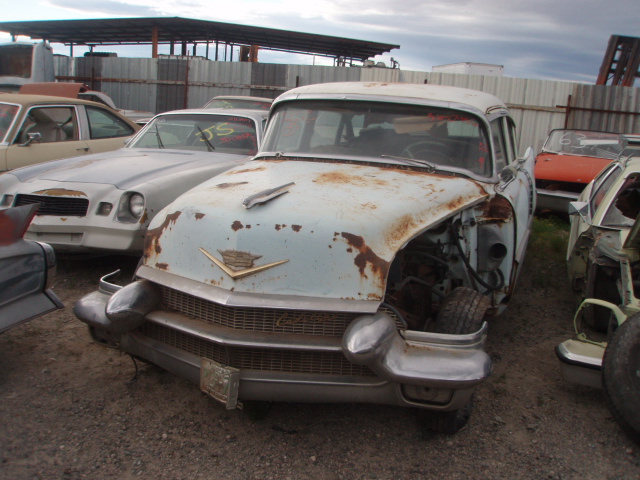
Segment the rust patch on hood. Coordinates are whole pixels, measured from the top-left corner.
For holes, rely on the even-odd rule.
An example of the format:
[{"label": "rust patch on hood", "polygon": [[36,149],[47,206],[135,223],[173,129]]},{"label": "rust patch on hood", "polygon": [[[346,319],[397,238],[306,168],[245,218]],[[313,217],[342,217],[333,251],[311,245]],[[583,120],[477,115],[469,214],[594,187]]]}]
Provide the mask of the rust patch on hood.
[{"label": "rust patch on hood", "polygon": [[314,181],[321,184],[337,184],[341,185],[346,184],[358,185],[362,186],[371,185],[383,186],[389,183],[386,181],[375,177],[365,176],[351,175],[338,171],[321,173]]},{"label": "rust patch on hood", "polygon": [[166,263],[157,263],[155,264],[156,268],[157,268],[161,270],[168,270],[168,264]]},{"label": "rust patch on hood", "polygon": [[386,261],[377,256],[365,242],[362,237],[346,232],[342,232],[341,235],[351,247],[355,248],[359,252],[353,261],[358,268],[361,276],[365,278],[368,278],[364,271],[368,264],[374,274],[380,282],[380,285],[383,285],[389,269],[389,262]]},{"label": "rust patch on hood", "polygon": [[249,168],[241,170],[236,170],[227,172],[228,175],[233,175],[247,173],[253,172],[264,171],[265,170],[265,166],[259,166],[261,167],[253,168]]},{"label": "rust patch on hood", "polygon": [[393,245],[404,240],[409,232],[413,230],[418,226],[418,224],[411,214],[405,214],[398,219],[385,234],[385,243],[389,245]]},{"label": "rust patch on hood", "polygon": [[236,231],[236,232],[241,229],[245,227],[244,226],[240,221],[237,220],[233,222],[233,223],[231,226],[232,230]]},{"label": "rust patch on hood", "polygon": [[167,215],[161,225],[156,228],[148,230],[146,236],[145,235],[143,258],[148,258],[155,253],[156,254],[160,254],[162,250],[159,240],[160,237],[166,229],[175,223],[182,212],[180,210]]},{"label": "rust patch on hood", "polygon": [[86,193],[79,191],[69,190],[61,188],[56,188],[54,189],[50,189],[42,190],[34,192],[34,194],[53,196],[61,196],[82,197],[87,197]]},{"label": "rust patch on hood", "polygon": [[292,225],[291,228],[296,232],[300,232],[302,228],[302,226],[298,225]]},{"label": "rust patch on hood", "polygon": [[195,219],[198,220],[202,220],[200,219],[204,218],[205,214],[201,213],[196,213],[195,215]]}]

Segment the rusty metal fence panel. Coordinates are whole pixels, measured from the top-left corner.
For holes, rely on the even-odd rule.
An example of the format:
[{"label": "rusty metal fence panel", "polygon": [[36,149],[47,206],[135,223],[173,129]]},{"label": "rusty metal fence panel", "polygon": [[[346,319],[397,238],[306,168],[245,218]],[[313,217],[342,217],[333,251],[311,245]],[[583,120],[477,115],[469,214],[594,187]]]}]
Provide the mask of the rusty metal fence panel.
[{"label": "rusty metal fence panel", "polygon": [[570,128],[576,128],[621,133],[629,133],[640,134],[640,89],[632,87],[593,85],[577,85],[571,97],[571,103],[568,115],[567,123]]}]

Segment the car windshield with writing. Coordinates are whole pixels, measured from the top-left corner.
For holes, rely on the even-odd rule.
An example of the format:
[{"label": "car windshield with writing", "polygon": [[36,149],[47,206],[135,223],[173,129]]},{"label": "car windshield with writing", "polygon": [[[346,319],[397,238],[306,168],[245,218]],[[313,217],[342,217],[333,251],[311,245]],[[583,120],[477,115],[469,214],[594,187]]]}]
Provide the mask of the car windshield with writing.
[{"label": "car windshield with writing", "polygon": [[550,134],[542,149],[544,152],[571,155],[582,155],[615,160],[624,148],[624,140],[622,135],[603,132],[576,130],[554,130]]},{"label": "car windshield with writing", "polygon": [[194,150],[247,155],[254,155],[257,151],[256,124],[252,119],[233,115],[178,114],[180,115],[162,115],[155,118],[131,144],[131,148],[154,148],[165,149]]},{"label": "car windshield with writing", "polygon": [[457,110],[406,104],[335,100],[283,102],[272,115],[269,132],[261,152],[281,153],[286,156],[305,156],[359,159],[369,161],[409,160],[434,166],[465,169],[482,176],[491,176],[492,168],[486,131],[481,122],[472,114]]},{"label": "car windshield with writing", "polygon": [[0,103],[0,143],[7,141],[5,138],[10,129],[10,128],[14,121],[20,108],[19,106],[11,104],[4,103]]}]

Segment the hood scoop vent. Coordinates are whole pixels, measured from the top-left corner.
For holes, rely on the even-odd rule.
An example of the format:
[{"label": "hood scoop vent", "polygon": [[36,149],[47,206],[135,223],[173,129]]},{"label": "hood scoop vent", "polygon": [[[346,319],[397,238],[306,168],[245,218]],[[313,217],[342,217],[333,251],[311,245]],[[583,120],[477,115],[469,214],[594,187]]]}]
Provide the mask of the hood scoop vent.
[{"label": "hood scoop vent", "polygon": [[265,190],[247,197],[242,201],[242,205],[247,209],[249,209],[256,205],[265,203],[283,194],[288,193],[289,187],[295,184],[295,182],[290,182],[290,183],[282,185],[281,186]]}]

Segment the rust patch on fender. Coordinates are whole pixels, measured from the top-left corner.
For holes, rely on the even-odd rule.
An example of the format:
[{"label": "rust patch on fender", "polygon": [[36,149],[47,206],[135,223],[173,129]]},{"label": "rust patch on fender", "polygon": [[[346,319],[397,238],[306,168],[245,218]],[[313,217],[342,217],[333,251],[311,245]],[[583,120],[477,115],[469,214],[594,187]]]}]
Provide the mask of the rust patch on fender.
[{"label": "rust patch on fender", "polygon": [[145,259],[150,257],[153,253],[160,254],[162,250],[159,241],[160,237],[166,229],[175,223],[182,212],[180,210],[167,215],[161,225],[153,229],[148,230],[145,236],[143,256]]},{"label": "rust patch on fender", "polygon": [[231,226],[232,229],[237,232],[239,230],[245,227],[244,226],[240,221],[237,220],[233,222],[233,223]]},{"label": "rust patch on fender", "polygon": [[494,196],[490,201],[485,204],[484,212],[484,216],[488,219],[502,221],[506,221],[510,219],[513,215],[513,211],[511,205],[508,200],[504,197],[500,196]]},{"label": "rust patch on fender", "polygon": [[139,222],[141,224],[143,224],[147,222],[148,218],[148,213],[146,209],[145,210]]},{"label": "rust patch on fender", "polygon": [[157,263],[156,262],[155,267],[161,270],[168,270],[168,264],[166,263]]},{"label": "rust patch on fender", "polygon": [[287,225],[285,224],[276,224],[275,227],[276,231],[280,231],[282,229],[287,227]]},{"label": "rust patch on fender", "polygon": [[200,219],[204,218],[205,214],[201,213],[196,213],[195,215],[195,219],[198,220],[202,220]]},{"label": "rust patch on fender", "polygon": [[60,196],[83,197],[87,197],[86,193],[79,191],[69,190],[61,188],[57,188],[51,189],[42,190],[34,192],[34,194],[46,195],[51,196]]},{"label": "rust patch on fender", "polygon": [[357,266],[362,277],[368,278],[365,272],[367,265],[369,265],[373,273],[377,278],[382,286],[383,285],[389,269],[389,262],[386,261],[377,256],[365,242],[362,237],[346,232],[342,232],[341,235],[347,242],[352,247],[359,251],[354,260],[355,265]]},{"label": "rust patch on fender", "polygon": [[302,228],[302,226],[300,225],[292,225],[291,227],[293,231],[298,232],[300,232]]}]

